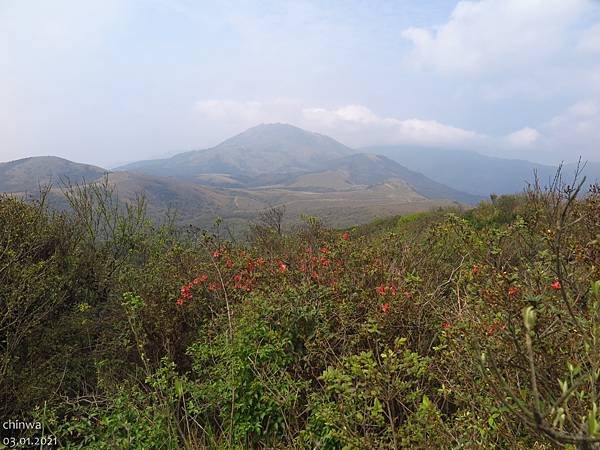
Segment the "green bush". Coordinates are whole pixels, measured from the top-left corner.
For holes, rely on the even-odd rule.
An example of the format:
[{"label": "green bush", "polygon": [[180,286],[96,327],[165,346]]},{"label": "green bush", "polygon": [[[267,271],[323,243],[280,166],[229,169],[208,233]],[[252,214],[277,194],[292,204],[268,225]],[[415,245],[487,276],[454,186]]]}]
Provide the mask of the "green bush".
[{"label": "green bush", "polygon": [[66,448],[482,448],[544,449],[559,446],[594,448],[600,438],[598,407],[600,291],[600,190],[595,186],[583,197],[576,187],[557,184],[545,190],[535,186],[521,196],[496,197],[469,211],[439,211],[386,220],[348,230],[327,230],[317,218],[305,217],[305,224],[289,234],[278,225],[277,214],[266,217],[247,242],[226,242],[217,234],[178,229],[171,224],[156,226],[145,219],[143,201],[128,207],[98,187],[71,191],[71,213],[58,213],[11,198],[0,198],[0,391],[3,418],[36,419]]}]

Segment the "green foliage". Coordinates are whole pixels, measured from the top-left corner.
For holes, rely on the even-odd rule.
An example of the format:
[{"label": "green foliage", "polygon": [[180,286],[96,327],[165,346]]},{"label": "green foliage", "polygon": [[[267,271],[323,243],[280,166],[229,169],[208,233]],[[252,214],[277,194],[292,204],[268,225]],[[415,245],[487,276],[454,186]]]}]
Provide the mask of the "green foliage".
[{"label": "green foliage", "polygon": [[521,196],[499,196],[469,211],[438,211],[388,219],[346,231],[328,229],[315,217],[306,217],[305,225],[291,233],[281,226],[281,215],[273,213],[248,243],[225,242],[220,235],[153,225],[145,219],[143,200],[126,208],[106,190],[72,190],[70,198],[74,214],[53,213],[40,204],[27,204],[13,198],[0,198],[0,406],[3,417],[35,418],[66,448],[352,448],[545,449],[555,445],[590,448],[600,436],[598,385],[600,373],[600,191],[596,186],[583,198],[573,186],[555,185],[546,190],[535,187]]},{"label": "green foliage", "polygon": [[415,445],[424,445],[428,442],[430,430],[420,429],[420,436],[404,436],[404,432],[414,428],[414,421],[423,422],[423,414],[436,413],[436,409],[423,393],[422,384],[427,381],[427,368],[430,361],[405,348],[406,339],[396,339],[394,349],[386,349],[376,356],[370,351],[343,358],[337,367],[328,367],[320,377],[324,385],[323,393],[313,396],[312,414],[309,420],[309,430],[313,430],[312,442],[325,448],[399,448],[408,444]]}]

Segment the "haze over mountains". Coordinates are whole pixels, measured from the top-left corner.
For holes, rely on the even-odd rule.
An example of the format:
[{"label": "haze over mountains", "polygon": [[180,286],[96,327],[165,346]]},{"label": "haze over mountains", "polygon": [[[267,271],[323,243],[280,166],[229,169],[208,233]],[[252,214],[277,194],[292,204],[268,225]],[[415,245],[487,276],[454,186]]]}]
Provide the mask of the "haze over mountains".
[{"label": "haze over mountains", "polygon": [[[543,184],[555,175],[557,170],[556,166],[544,165],[524,160],[508,159],[486,156],[472,151],[456,150],[409,146],[376,146],[360,149],[366,152],[380,154],[401,162],[405,166],[439,182],[456,189],[478,195],[487,196],[491,193],[500,194],[507,194],[521,191],[525,186],[527,182],[532,182],[535,172]],[[589,162],[585,162],[582,175],[587,177],[588,181],[592,182],[600,179],[600,162]],[[573,176],[577,163],[570,161],[563,166],[563,172],[567,179]]]},{"label": "haze over mountains", "polygon": [[[359,150],[352,149],[329,137],[285,124],[263,124],[245,131],[212,148],[181,153],[170,158],[135,162],[111,171],[54,157],[29,158],[0,164],[0,191],[20,194],[37,191],[39,185],[51,182],[94,183],[106,175],[110,184],[115,186],[121,200],[131,203],[138,194],[145,194],[150,215],[159,218],[170,210],[177,210],[180,222],[208,226],[218,216],[234,222],[246,222],[256,216],[257,212],[273,206],[286,205],[289,221],[295,221],[301,214],[318,215],[334,226],[349,226],[392,214],[401,214],[452,205],[472,205],[492,193],[518,192],[533,178],[534,169],[542,179],[554,174],[557,168],[522,161],[491,158],[471,152],[401,147],[375,147]],[[587,168],[592,177],[600,175],[599,164],[592,164]],[[55,187],[50,194],[60,204],[60,189]]]}]

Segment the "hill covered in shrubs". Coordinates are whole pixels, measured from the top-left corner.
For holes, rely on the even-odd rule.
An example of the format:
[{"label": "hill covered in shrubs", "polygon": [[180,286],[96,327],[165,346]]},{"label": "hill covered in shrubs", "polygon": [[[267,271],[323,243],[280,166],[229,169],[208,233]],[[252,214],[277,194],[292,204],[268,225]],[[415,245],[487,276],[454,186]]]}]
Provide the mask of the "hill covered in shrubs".
[{"label": "hill covered in shrubs", "polygon": [[592,185],[585,197],[557,178],[550,188],[530,187],[523,195],[498,197],[467,212],[445,210],[391,218],[353,229],[329,230],[309,216],[302,227],[282,231],[277,211],[255,226],[245,241],[225,240],[218,224],[209,232],[167,224],[157,227],[145,218],[143,201],[124,210],[112,202],[109,193],[84,189],[71,196],[72,213],[59,213],[9,197],[0,198],[0,415],[15,420],[35,420],[65,448],[300,448],[315,449],[464,448],[593,448],[600,439],[598,405],[600,365],[600,189]]}]

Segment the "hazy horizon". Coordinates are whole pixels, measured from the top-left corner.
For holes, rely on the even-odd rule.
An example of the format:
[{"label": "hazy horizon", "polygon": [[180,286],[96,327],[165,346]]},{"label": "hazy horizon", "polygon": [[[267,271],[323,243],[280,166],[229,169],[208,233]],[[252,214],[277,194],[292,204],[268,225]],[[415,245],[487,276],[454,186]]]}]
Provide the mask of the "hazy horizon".
[{"label": "hazy horizon", "polygon": [[260,123],[282,122],[327,135],[351,147],[399,144],[470,150],[491,156],[554,164],[579,158],[600,162],[600,2],[591,0],[371,1],[328,2],[318,1],[225,1],[210,5],[184,0],[122,0],[58,1],[6,0],[0,3],[0,96],[0,162],[45,154],[108,168],[136,160],[165,157],[185,151],[207,148]]}]

